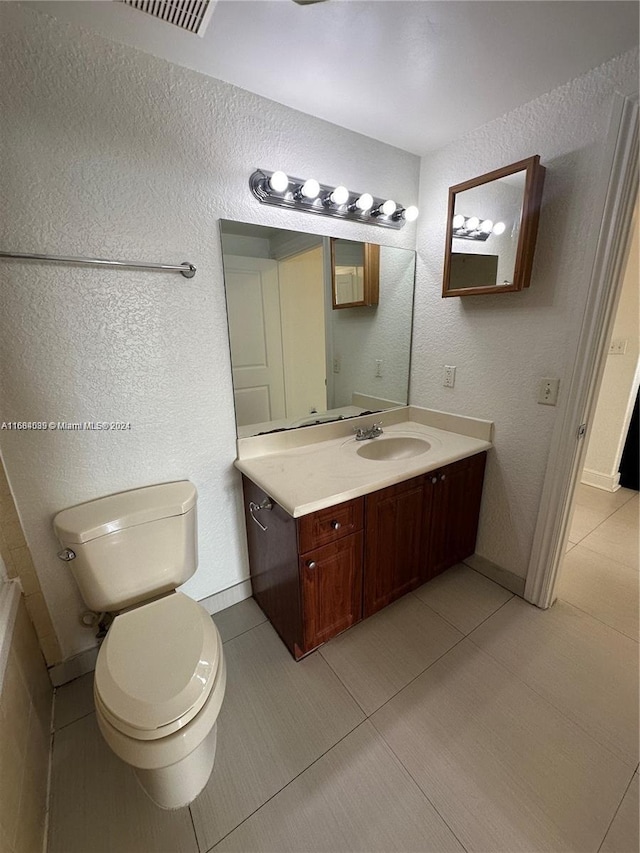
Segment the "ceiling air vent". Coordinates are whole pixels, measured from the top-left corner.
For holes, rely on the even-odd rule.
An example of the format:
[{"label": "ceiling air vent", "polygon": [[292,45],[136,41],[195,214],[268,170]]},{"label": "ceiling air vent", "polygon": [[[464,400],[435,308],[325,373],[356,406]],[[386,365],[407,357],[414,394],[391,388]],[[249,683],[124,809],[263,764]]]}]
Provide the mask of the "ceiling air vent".
[{"label": "ceiling air vent", "polygon": [[161,20],[179,27],[196,35],[203,36],[212,14],[215,4],[215,0],[120,0],[124,3]]}]

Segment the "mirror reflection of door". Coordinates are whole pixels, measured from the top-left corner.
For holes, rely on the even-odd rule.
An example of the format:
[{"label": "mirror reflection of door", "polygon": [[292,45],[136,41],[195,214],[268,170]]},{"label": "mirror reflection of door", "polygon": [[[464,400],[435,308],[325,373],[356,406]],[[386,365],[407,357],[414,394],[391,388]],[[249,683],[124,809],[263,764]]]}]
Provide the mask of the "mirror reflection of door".
[{"label": "mirror reflection of door", "polygon": [[320,245],[311,249],[278,261],[267,259],[224,254],[224,262],[234,393],[238,426],[302,417],[313,411],[323,412],[327,408],[326,383],[323,252]]},{"label": "mirror reflection of door", "polygon": [[264,422],[286,417],[282,342],[281,337],[280,302],[277,262],[267,259],[226,255],[224,261],[233,381],[237,421],[239,425]]}]

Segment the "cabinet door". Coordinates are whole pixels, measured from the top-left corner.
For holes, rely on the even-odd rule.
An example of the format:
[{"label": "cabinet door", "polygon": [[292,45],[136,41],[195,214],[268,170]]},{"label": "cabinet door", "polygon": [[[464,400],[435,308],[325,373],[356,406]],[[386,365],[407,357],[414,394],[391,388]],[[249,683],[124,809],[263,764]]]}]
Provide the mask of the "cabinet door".
[{"label": "cabinet door", "polygon": [[300,556],[300,575],[302,582],[304,637],[304,652],[308,652],[362,619],[362,531]]},{"label": "cabinet door", "polygon": [[419,585],[424,580],[426,557],[423,547],[422,531],[424,508],[424,477],[419,477],[368,495],[366,499],[366,527],[364,613],[365,618]]},{"label": "cabinet door", "polygon": [[431,508],[424,521],[425,545],[428,555],[427,579],[435,576],[473,553],[475,549],[486,455],[482,453],[475,456],[456,462],[426,476],[425,490],[431,497]]}]

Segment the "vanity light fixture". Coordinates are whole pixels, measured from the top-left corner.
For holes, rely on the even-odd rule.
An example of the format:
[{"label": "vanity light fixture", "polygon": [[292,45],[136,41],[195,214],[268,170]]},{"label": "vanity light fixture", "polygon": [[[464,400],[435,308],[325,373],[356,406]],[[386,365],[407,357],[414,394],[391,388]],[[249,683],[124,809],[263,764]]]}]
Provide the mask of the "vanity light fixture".
[{"label": "vanity light fixture", "polygon": [[481,220],[478,216],[465,217],[463,214],[456,214],[452,220],[452,235],[454,238],[480,241],[486,241],[491,234],[500,235],[506,230],[506,226],[504,222],[498,222],[494,224],[492,220],[488,219]]},{"label": "vanity light fixture", "polygon": [[414,206],[404,207],[389,199],[375,197],[369,193],[356,193],[341,185],[334,187],[318,183],[315,179],[303,179],[290,176],[281,171],[272,172],[258,168],[251,176],[249,182],[252,193],[261,203],[359,222],[395,229],[401,229],[406,222],[414,222],[418,215],[418,209]]},{"label": "vanity light fixture", "polygon": [[406,208],[401,208],[397,210],[393,215],[393,220],[398,220],[403,219],[408,222],[412,222],[416,220],[419,214],[419,209],[415,206],[410,206]]}]

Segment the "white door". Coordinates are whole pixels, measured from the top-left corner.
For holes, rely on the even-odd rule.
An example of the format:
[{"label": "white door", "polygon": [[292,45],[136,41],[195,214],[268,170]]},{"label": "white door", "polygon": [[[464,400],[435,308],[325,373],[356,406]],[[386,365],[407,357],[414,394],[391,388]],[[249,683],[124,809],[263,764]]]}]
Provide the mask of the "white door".
[{"label": "white door", "polygon": [[235,256],[225,256],[224,263],[232,368],[237,424],[241,426],[280,419],[286,417],[285,402],[279,288],[277,262],[273,260]]}]

